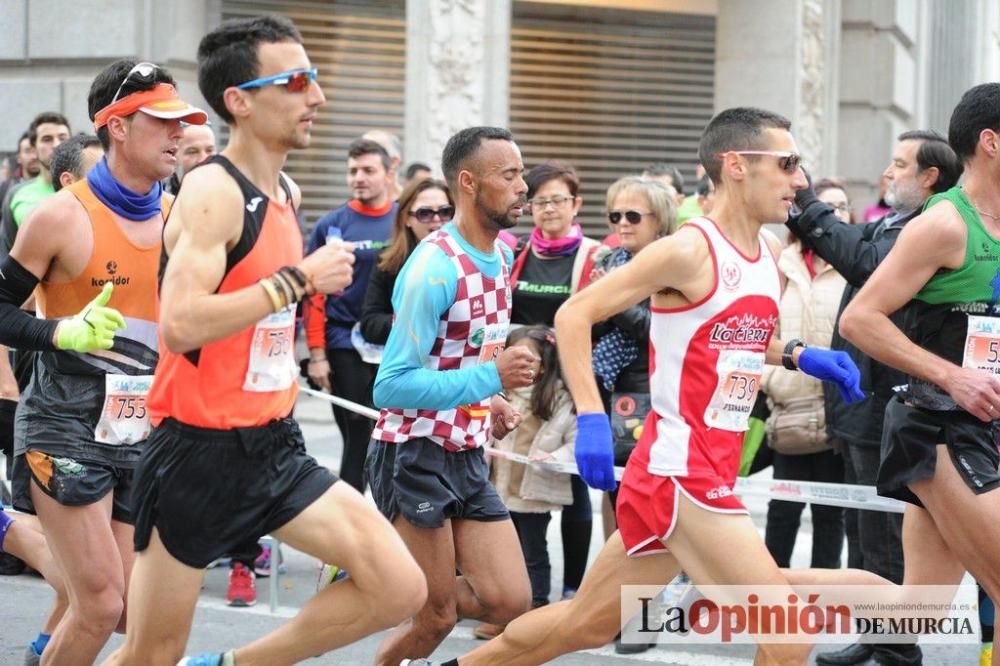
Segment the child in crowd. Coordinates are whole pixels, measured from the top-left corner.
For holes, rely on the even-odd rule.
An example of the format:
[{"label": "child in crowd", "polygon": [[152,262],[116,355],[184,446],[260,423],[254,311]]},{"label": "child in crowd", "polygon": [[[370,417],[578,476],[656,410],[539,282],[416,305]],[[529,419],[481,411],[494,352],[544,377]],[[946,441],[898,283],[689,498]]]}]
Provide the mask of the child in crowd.
[{"label": "child in crowd", "polygon": [[[521,425],[504,438],[495,442],[495,449],[525,455],[537,461],[573,462],[576,421],[571,398],[562,380],[553,330],[546,326],[533,325],[516,329],[509,335],[508,346],[522,345],[528,347],[540,360],[535,372],[536,381],[532,386],[512,390],[507,394],[512,407],[522,415]],[[532,607],[547,605],[550,596],[551,573],[546,534],[553,510],[560,510],[573,502],[571,477],[566,474],[510,461],[498,456],[492,459],[491,479],[509,511],[518,534],[527,567],[532,590]],[[479,638],[491,638],[501,632],[503,627],[482,622],[473,631]]]}]

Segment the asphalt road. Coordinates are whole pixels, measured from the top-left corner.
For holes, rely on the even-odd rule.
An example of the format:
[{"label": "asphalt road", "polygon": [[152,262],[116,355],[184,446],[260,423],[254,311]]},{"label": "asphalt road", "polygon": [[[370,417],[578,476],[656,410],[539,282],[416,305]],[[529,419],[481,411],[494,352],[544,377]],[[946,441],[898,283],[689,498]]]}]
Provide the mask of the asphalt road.
[{"label": "asphalt road", "polygon": [[[227,649],[253,640],[278,626],[295,612],[314,592],[318,569],[316,559],[284,547],[288,573],[279,577],[278,607],[275,614],[270,613],[269,580],[257,580],[259,600],[255,607],[238,609],[225,605],[228,569],[210,569],[198,606],[188,647],[189,654]],[[21,666],[25,645],[35,637],[53,595],[42,580],[34,576],[23,575],[14,577],[0,577],[0,666]],[[722,666],[752,664],[753,646],[708,645],[687,647],[659,646],[643,654],[627,657],[615,654],[612,646],[565,656],[551,663],[583,666],[653,663],[695,666]],[[322,463],[336,470],[339,466],[341,439],[328,409],[320,400],[303,396],[297,410],[309,451]],[[382,634],[378,634],[308,662],[319,665],[371,664]],[[978,645],[926,646],[924,663],[953,666],[978,664]],[[480,643],[470,634],[475,622],[461,622],[433,655],[435,659],[446,660],[467,652]],[[558,518],[551,521],[549,537],[553,574],[553,590],[561,590],[562,566]],[[808,566],[812,527],[806,511],[793,558],[793,566]],[[767,502],[756,498],[746,498],[755,522],[762,531]],[[591,551],[592,559],[602,543],[600,516],[596,515]],[[102,656],[106,656],[123,638],[114,635]]]}]

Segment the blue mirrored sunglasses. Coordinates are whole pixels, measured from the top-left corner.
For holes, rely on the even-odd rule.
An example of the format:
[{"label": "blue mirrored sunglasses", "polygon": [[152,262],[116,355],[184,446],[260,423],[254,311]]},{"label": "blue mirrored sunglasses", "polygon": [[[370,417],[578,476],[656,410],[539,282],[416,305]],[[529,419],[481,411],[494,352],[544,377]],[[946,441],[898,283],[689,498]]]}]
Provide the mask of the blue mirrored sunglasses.
[{"label": "blue mirrored sunglasses", "polygon": [[281,73],[268,77],[255,79],[238,85],[236,87],[244,90],[248,89],[259,88],[270,85],[276,85],[283,86],[290,92],[301,92],[306,90],[313,81],[316,81],[318,74],[318,68],[313,68],[307,69],[297,69]]}]

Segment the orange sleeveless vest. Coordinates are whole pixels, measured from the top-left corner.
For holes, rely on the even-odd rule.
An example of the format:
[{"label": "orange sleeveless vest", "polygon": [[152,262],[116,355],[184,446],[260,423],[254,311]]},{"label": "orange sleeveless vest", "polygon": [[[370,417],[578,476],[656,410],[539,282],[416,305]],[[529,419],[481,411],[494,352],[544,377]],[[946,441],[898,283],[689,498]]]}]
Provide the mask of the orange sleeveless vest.
[{"label": "orange sleeveless vest", "polygon": [[[112,213],[94,194],[85,178],[65,188],[83,205],[92,226],[93,246],[89,261],[79,276],[67,282],[40,282],[35,291],[38,311],[47,319],[59,319],[74,316],[98,295],[106,282],[113,282],[114,290],[107,306],[118,310],[126,319],[127,327],[117,333],[114,348],[106,352],[101,350],[78,356],[100,371],[130,374],[151,374],[157,360],[157,340],[158,300],[157,279],[161,242],[147,248],[136,247],[116,221]],[[170,199],[164,196],[161,211],[165,219],[169,211]],[[97,360],[104,356],[104,363]]]},{"label": "orange sleeveless vest", "polygon": [[[171,353],[164,345],[147,405],[154,425],[159,425],[164,418],[172,418],[186,424],[203,428],[226,429],[258,426],[289,415],[297,397],[298,387],[294,382],[286,389],[271,391],[249,391],[244,389],[256,327],[250,327],[185,354]],[[302,236],[287,187],[288,201],[283,204],[268,198],[258,189],[227,159],[219,155],[205,162],[222,165],[240,186],[244,196],[244,227],[240,240],[227,256],[227,269],[216,293],[230,293],[254,284],[284,266],[297,264],[303,257]]]}]

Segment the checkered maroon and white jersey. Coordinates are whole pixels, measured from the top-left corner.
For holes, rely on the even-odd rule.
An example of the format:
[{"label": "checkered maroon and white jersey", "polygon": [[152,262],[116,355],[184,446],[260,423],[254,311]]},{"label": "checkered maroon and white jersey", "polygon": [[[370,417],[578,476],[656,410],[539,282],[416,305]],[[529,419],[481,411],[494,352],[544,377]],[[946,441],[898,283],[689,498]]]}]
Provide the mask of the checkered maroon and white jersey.
[{"label": "checkered maroon and white jersey", "polygon": [[[509,324],[511,297],[507,259],[498,240],[494,248],[501,258],[501,270],[498,280],[485,277],[454,238],[444,230],[438,230],[422,242],[435,244],[449,257],[457,272],[457,288],[454,302],[439,322],[437,335],[423,367],[433,370],[451,370],[471,367],[490,360],[481,358],[486,344],[484,337],[487,328],[506,331]],[[382,409],[372,436],[377,441],[400,443],[417,438],[427,438],[443,446],[447,451],[454,452],[484,446],[491,432],[490,395],[477,402],[447,410],[419,409]],[[492,358],[503,349],[501,345],[492,348]]]}]

